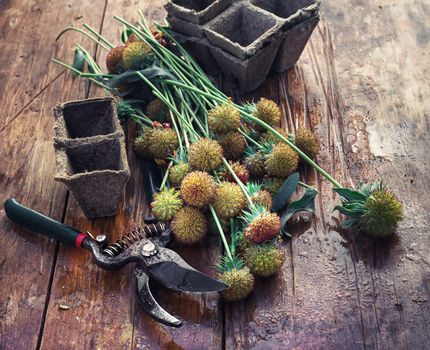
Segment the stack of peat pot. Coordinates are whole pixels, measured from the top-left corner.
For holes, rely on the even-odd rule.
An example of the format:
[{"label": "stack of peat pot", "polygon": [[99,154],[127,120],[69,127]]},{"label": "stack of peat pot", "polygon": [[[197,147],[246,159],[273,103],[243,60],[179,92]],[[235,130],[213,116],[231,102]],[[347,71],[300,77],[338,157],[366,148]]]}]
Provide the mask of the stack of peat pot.
[{"label": "stack of peat pot", "polygon": [[253,90],[263,83],[270,71],[279,73],[285,71],[297,62],[312,32],[319,20],[319,14],[320,0],[170,0],[165,6],[168,14],[167,20],[176,37],[195,58],[209,75],[216,75],[221,72],[226,81],[238,85],[243,92],[248,92]]},{"label": "stack of peat pot", "polygon": [[69,189],[88,218],[111,216],[116,214],[119,202],[126,183],[130,175],[124,141],[124,134],[117,116],[115,103],[113,98],[98,98],[85,100],[68,102],[57,106],[54,110],[56,121],[54,128],[54,144],[56,167],[55,179],[65,184]]}]

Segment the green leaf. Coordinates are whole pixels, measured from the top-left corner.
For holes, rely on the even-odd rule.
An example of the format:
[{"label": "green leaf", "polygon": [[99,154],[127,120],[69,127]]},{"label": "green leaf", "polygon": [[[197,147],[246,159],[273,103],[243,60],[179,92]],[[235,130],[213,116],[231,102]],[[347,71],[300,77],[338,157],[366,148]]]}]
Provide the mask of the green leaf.
[{"label": "green leaf", "polygon": [[296,189],[298,185],[299,179],[299,173],[297,172],[288,177],[282,185],[274,197],[272,203],[272,210],[277,212],[283,209],[287,204],[289,199]]},{"label": "green leaf", "polygon": [[336,211],[337,210],[341,212],[343,214],[349,217],[355,218],[359,218],[360,217],[364,214],[364,210],[362,209],[349,209],[341,206],[337,206],[332,210]]},{"label": "green leaf", "polygon": [[[83,52],[83,51],[78,48],[76,48],[74,54],[74,58],[72,66],[75,69],[81,72],[85,71],[84,70],[85,60],[85,56]],[[74,77],[77,77],[79,74],[75,72],[71,72]]]},{"label": "green leaf", "polygon": [[121,34],[121,41],[125,44],[127,41],[129,37],[133,32],[131,29],[128,28],[124,30]]},{"label": "green leaf", "polygon": [[281,218],[281,222],[282,232],[288,235],[287,223],[290,218],[295,214],[302,211],[313,212],[315,211],[315,198],[318,192],[310,188],[306,188],[305,192],[301,198],[291,203],[284,212]]},{"label": "green leaf", "polygon": [[342,197],[348,201],[364,201],[368,198],[366,196],[359,192],[355,191],[345,188],[335,188],[334,191],[340,195]]}]

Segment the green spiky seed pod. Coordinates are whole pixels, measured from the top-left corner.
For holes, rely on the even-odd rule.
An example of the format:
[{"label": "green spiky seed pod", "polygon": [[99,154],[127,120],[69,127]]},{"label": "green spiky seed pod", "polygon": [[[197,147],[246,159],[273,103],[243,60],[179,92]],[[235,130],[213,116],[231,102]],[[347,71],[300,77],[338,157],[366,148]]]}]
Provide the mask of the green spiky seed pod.
[{"label": "green spiky seed pod", "polygon": [[386,237],[394,233],[403,217],[403,211],[401,203],[395,195],[385,187],[382,181],[378,181],[370,184],[361,184],[359,191],[354,191],[344,188],[333,189],[342,197],[342,205],[334,208],[350,218],[342,223],[343,228],[352,228],[358,232],[362,231],[376,237]]},{"label": "green spiky seed pod", "polygon": [[182,161],[172,167],[171,168],[169,172],[169,179],[171,186],[176,187],[176,188],[180,187],[182,181],[188,173],[190,173],[191,169],[189,164]]},{"label": "green spiky seed pod", "polygon": [[310,130],[306,129],[299,129],[295,132],[294,141],[295,145],[308,156],[312,159],[316,157],[319,151],[319,144],[318,140],[314,134]]},{"label": "green spiky seed pod", "polygon": [[272,243],[267,244],[252,246],[246,250],[245,257],[245,261],[246,265],[250,268],[251,273],[257,276],[262,277],[269,277],[274,275],[278,273],[282,266],[285,259],[284,253],[276,247],[276,245]]},{"label": "green spiky seed pod", "polygon": [[[282,141],[272,133],[268,131],[261,135],[260,141],[261,143],[276,144]],[[283,136],[288,139],[289,137],[289,135],[285,129],[278,127],[274,129],[281,134]]]},{"label": "green spiky seed pod", "polygon": [[283,143],[279,143],[274,146],[270,154],[266,156],[265,166],[268,175],[272,177],[282,178],[286,178],[296,170],[298,165],[299,158],[296,152],[291,148],[287,145]]},{"label": "green spiky seed pod", "polygon": [[244,232],[244,237],[256,244],[262,243],[266,241],[271,240],[276,237],[279,233],[281,228],[281,220],[277,214],[268,212],[266,208],[259,206],[255,207],[257,208],[253,208],[248,212],[244,212],[243,218],[247,224],[247,226]]},{"label": "green spiky seed pod", "polygon": [[384,189],[374,191],[367,199],[365,203],[365,211],[363,215],[360,219],[360,225],[362,230],[376,237],[385,237],[394,233],[403,217],[402,205],[395,195],[390,191],[384,188]]},{"label": "green spiky seed pod", "polygon": [[276,195],[276,194],[284,182],[284,179],[272,178],[265,178],[262,183],[262,189],[263,189],[269,192],[272,196]]},{"label": "green spiky seed pod", "polygon": [[231,131],[234,131],[238,129],[240,125],[240,114],[239,110],[234,107],[231,103],[225,103],[211,109],[208,113],[208,124],[211,131],[217,134],[220,134]]},{"label": "green spiky seed pod", "polygon": [[246,206],[246,199],[240,187],[236,184],[229,182],[221,182],[218,186],[216,190],[215,200],[213,205],[215,210],[220,217],[225,218],[231,218],[239,215]]},{"label": "green spiky seed pod", "polygon": [[[258,102],[256,106],[256,110],[254,116],[261,120],[270,126],[275,127],[279,125],[281,118],[281,111],[278,105],[273,101],[265,98],[261,98],[259,102]],[[256,125],[256,130],[264,130],[261,126]]]},{"label": "green spiky seed pod", "polygon": [[221,146],[223,150],[224,157],[229,160],[236,160],[240,158],[244,154],[246,146],[245,141],[243,137],[240,133],[236,131],[237,132],[230,132],[223,135],[218,138],[218,141]]},{"label": "green spiky seed pod", "polygon": [[213,200],[215,196],[216,187],[215,182],[212,176],[205,172],[195,171],[185,176],[181,184],[180,189],[181,195],[185,202],[192,206],[203,208],[208,206]]},{"label": "green spiky seed pod", "polygon": [[154,158],[158,158],[163,159],[173,156],[176,150],[179,146],[178,138],[176,132],[170,128],[155,128],[152,134],[149,149],[150,153],[152,154]]},{"label": "green spiky seed pod", "polygon": [[150,128],[145,128],[144,131],[143,135],[142,135],[138,137],[134,140],[134,151],[140,155],[144,156],[148,156],[152,157],[152,155],[149,150],[151,143],[153,133],[154,129]]},{"label": "green spiky seed pod", "polygon": [[229,286],[227,289],[221,292],[221,296],[228,301],[237,301],[245,299],[252,291],[254,287],[254,278],[248,267],[244,266],[243,261],[240,259],[233,257],[232,259],[224,258],[221,261],[217,266],[219,271],[218,279]]},{"label": "green spiky seed pod", "polygon": [[264,207],[270,210],[272,206],[272,197],[270,193],[267,191],[265,190],[261,190],[251,196],[251,198],[254,204],[263,206]]},{"label": "green spiky seed pod", "polygon": [[208,139],[206,138],[202,138],[190,145],[188,156],[189,158],[189,164],[193,170],[206,171],[210,172],[215,170],[221,164],[223,155],[222,148],[217,141]]},{"label": "green spiky seed pod", "polygon": [[[241,164],[238,162],[229,162],[229,164],[233,171],[240,180],[243,183],[247,183],[249,180],[249,173],[245,166]],[[220,176],[224,181],[235,182],[235,180],[233,176],[228,169],[224,168],[223,168],[222,172],[219,174]]]},{"label": "green spiky seed pod", "polygon": [[122,55],[124,64],[127,69],[138,68],[140,67],[151,52],[151,46],[143,41],[135,41],[128,43],[125,47]]},{"label": "green spiky seed pod", "polygon": [[262,177],[266,174],[265,163],[265,159],[264,155],[261,151],[257,151],[259,152],[248,154],[244,160],[244,164],[249,173],[252,178],[258,178]]},{"label": "green spiky seed pod", "polygon": [[173,189],[164,188],[161,192],[154,195],[154,199],[151,205],[152,213],[160,220],[166,221],[171,220],[174,216],[183,206],[183,202],[180,196],[179,192],[178,192]]},{"label": "green spiky seed pod", "polygon": [[194,244],[202,240],[205,236],[207,232],[208,224],[207,220],[205,216],[199,209],[191,207],[184,207],[180,209],[174,217],[171,223],[171,227],[175,237],[178,241],[184,244]]},{"label": "green spiky seed pod", "polygon": [[156,99],[150,102],[149,102],[147,106],[146,107],[146,114],[151,120],[155,120],[161,122],[163,122],[167,120],[169,114],[169,110],[166,104],[164,104],[160,99]]},{"label": "green spiky seed pod", "polygon": [[106,58],[106,66],[109,73],[118,73],[119,71],[119,67],[123,57],[124,46],[117,46],[119,47],[112,48],[109,52]]}]

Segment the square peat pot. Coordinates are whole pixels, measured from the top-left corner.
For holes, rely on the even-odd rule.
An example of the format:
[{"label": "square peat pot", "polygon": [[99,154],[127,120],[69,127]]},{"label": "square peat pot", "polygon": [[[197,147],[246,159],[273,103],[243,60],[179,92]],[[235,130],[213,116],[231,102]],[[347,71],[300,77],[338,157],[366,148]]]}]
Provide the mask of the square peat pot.
[{"label": "square peat pot", "polygon": [[211,54],[210,45],[207,40],[190,36],[185,36],[179,33],[171,32],[174,37],[196,61],[203,69],[207,73],[212,76],[216,76],[220,74],[220,68],[212,53]]},{"label": "square peat pot", "polygon": [[275,40],[265,47],[261,49],[255,54],[247,59],[243,60],[236,57],[221,49],[209,44],[211,53],[217,62],[222,71],[223,75],[227,82],[234,86],[238,86],[242,92],[249,92],[254,90],[258,87],[265,81],[270,70],[274,59],[280,45],[282,41]]},{"label": "square peat pot", "polygon": [[167,16],[166,19],[171,29],[182,34],[192,37],[200,38],[204,38],[204,36],[203,27],[197,24],[192,23],[177,17],[171,16]]},{"label": "square peat pot", "polygon": [[170,0],[165,4],[165,8],[167,12],[170,17],[174,17],[182,19],[190,23],[199,24],[203,24],[207,22],[216,16],[223,11],[229,6],[233,3],[233,0]]},{"label": "square peat pot", "polygon": [[54,139],[55,159],[56,168],[55,179],[65,184],[69,189],[88,218],[111,216],[116,214],[119,202],[125,186],[130,176],[124,141],[124,135],[117,116],[115,104],[113,98],[101,98],[70,102],[57,106],[54,110],[57,119],[54,128],[55,135]]},{"label": "square peat pot", "polygon": [[247,2],[237,2],[225,11],[204,26],[204,32],[210,43],[240,59],[246,59],[254,55],[261,49],[269,43],[277,40],[277,35],[283,22],[275,16],[252,5]]},{"label": "square peat pot", "polygon": [[272,67],[272,71],[279,73],[283,72],[290,68],[298,61],[314,29],[319,21],[319,16],[316,15],[292,27],[284,32],[282,38],[282,42],[275,59]]}]

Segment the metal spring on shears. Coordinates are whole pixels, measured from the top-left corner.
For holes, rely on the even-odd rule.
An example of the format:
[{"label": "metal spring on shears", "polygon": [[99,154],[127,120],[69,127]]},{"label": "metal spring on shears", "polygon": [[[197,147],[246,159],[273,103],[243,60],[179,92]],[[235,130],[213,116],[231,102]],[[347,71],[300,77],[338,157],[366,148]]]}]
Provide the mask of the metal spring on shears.
[{"label": "metal spring on shears", "polygon": [[145,238],[157,236],[162,232],[166,230],[166,225],[160,222],[155,224],[151,224],[144,227],[140,227],[135,229],[112,244],[103,250],[103,253],[111,257],[117,256],[130,246],[137,241]]}]

